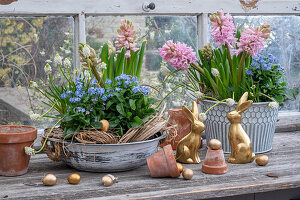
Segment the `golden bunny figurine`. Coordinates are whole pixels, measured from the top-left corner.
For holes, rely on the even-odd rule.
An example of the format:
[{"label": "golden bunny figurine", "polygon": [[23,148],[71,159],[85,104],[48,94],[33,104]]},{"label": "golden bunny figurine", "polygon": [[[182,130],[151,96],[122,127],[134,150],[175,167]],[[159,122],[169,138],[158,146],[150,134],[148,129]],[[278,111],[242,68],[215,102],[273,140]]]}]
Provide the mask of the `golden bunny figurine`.
[{"label": "golden bunny figurine", "polygon": [[205,125],[199,119],[199,114],[197,104],[195,101],[193,102],[192,113],[187,107],[183,106],[182,109],[184,114],[191,122],[191,132],[179,141],[179,142],[176,149],[176,159],[178,162],[192,164],[196,164],[201,162],[198,152],[198,150],[201,144],[201,132],[205,130]]},{"label": "golden bunny figurine", "polygon": [[237,106],[235,110],[232,111],[227,114],[227,117],[231,124],[230,127],[228,136],[231,147],[231,154],[228,160],[229,163],[233,163],[238,164],[253,162],[254,158],[255,160],[255,155],[252,151],[252,145],[249,137],[245,131],[244,130],[241,124],[241,116],[242,112],[246,110],[252,105],[253,101],[251,100],[247,100],[248,98],[248,92],[245,92],[240,99]]}]

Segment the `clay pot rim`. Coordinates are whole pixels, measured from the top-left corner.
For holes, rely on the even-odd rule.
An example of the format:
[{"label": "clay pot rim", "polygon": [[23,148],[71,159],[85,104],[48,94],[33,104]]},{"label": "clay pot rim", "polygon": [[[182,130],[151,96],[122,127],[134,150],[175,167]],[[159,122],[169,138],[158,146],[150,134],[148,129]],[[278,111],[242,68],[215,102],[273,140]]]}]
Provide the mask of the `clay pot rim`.
[{"label": "clay pot rim", "polygon": [[6,127],[12,127],[21,128],[23,127],[31,129],[32,130],[25,130],[27,131],[16,133],[18,132],[4,133],[0,133],[0,143],[5,144],[22,143],[26,142],[33,141],[36,139],[37,135],[37,128],[32,126],[20,125],[0,125],[0,129]]},{"label": "clay pot rim", "polygon": [[[177,166],[176,160],[174,155],[173,150],[170,144],[163,147],[163,149],[164,153],[166,158],[171,157],[175,158],[173,159],[165,159],[167,160],[167,164],[171,173],[171,176],[175,178],[180,176],[180,172]],[[172,167],[173,166],[175,167]]]},{"label": "clay pot rim", "polygon": [[24,128],[33,129],[31,130],[25,130],[27,131],[16,133],[18,132],[3,133],[0,131],[0,134],[0,135],[7,136],[5,135],[10,136],[14,136],[22,134],[31,134],[31,133],[36,131],[37,133],[37,128],[32,126],[22,125],[0,125],[0,130],[3,129],[1,128],[8,127]]}]

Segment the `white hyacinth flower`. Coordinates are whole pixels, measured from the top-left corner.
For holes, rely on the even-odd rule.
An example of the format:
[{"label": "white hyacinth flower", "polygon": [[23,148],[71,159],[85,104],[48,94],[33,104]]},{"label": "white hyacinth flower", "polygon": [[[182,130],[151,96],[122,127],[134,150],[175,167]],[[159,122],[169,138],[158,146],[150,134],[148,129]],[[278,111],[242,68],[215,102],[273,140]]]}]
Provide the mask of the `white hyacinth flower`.
[{"label": "white hyacinth flower", "polygon": [[33,81],[30,81],[31,88],[32,87],[38,87],[37,83]]},{"label": "white hyacinth flower", "polygon": [[30,115],[31,120],[34,121],[38,121],[41,117],[41,115],[40,114],[32,113]]},{"label": "white hyacinth flower", "polygon": [[52,71],[52,70],[51,66],[47,63],[44,68],[44,70],[46,74],[50,74]]},{"label": "white hyacinth flower", "polygon": [[236,103],[235,102],[232,98],[228,98],[227,100],[226,98],[226,103],[228,106],[232,106]]},{"label": "white hyacinth flower", "polygon": [[218,69],[214,68],[212,68],[211,71],[212,75],[215,77],[219,76],[219,72]]},{"label": "white hyacinth flower", "polygon": [[44,62],[48,63],[52,63],[53,62],[49,59]]},{"label": "white hyacinth flower", "polygon": [[204,113],[200,113],[199,118],[200,121],[205,121],[207,118],[206,114]]},{"label": "white hyacinth flower", "polygon": [[62,57],[58,55],[60,54],[55,54],[57,55],[54,57],[54,63],[56,66],[59,65],[61,66],[62,64]]},{"label": "white hyacinth flower", "polygon": [[66,55],[67,54],[70,54],[71,52],[71,50],[65,50]]},{"label": "white hyacinth flower", "polygon": [[279,105],[277,102],[270,102],[268,106],[269,108],[274,109],[278,109]]},{"label": "white hyacinth flower", "polygon": [[90,55],[90,50],[88,46],[86,45],[85,45],[82,50],[82,52],[85,58],[88,58]]},{"label": "white hyacinth flower", "polygon": [[170,73],[170,71],[166,66],[162,66],[160,70],[161,73],[166,76]]},{"label": "white hyacinth flower", "polygon": [[67,58],[65,59],[63,65],[64,63],[64,67],[68,68],[71,67],[71,61]]},{"label": "white hyacinth flower", "polygon": [[25,153],[30,156],[36,155],[35,154],[35,150],[33,148],[29,147],[24,147]]},{"label": "white hyacinth flower", "polygon": [[196,97],[197,98],[201,98],[205,95],[200,91],[198,91],[195,93]]}]

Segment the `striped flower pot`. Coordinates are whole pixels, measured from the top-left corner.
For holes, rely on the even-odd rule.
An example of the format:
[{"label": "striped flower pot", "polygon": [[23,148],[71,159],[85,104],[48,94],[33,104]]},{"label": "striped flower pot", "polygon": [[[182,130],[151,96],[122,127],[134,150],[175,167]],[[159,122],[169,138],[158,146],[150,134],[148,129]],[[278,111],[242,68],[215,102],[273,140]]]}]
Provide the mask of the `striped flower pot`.
[{"label": "striped flower pot", "polygon": [[[255,153],[262,153],[270,151],[272,149],[272,145],[278,114],[278,109],[272,109],[268,107],[269,102],[261,102],[259,103],[253,103],[251,107],[242,113],[242,125],[244,129],[249,136],[252,143],[252,151]],[[228,139],[228,135],[230,123],[226,116],[228,112],[229,112],[235,109],[237,104],[231,107],[230,107],[224,102],[223,102],[211,109],[207,114],[207,118],[205,122],[206,128],[205,130],[207,143],[212,139],[215,138],[222,142],[222,147],[225,153],[230,153],[231,151],[230,144]],[[215,101],[206,100],[202,100],[199,102],[201,110],[205,111],[216,103]]]}]

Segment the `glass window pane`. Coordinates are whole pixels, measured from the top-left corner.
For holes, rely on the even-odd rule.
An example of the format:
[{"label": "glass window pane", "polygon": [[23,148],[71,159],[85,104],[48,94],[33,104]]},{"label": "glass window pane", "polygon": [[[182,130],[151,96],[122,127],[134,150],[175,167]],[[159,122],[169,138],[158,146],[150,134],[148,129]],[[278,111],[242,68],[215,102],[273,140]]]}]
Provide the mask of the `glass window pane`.
[{"label": "glass window pane", "polygon": [[35,81],[40,87],[46,87],[49,83],[48,77],[44,68],[45,64],[48,63],[52,66],[53,81],[60,81],[60,77],[57,77],[58,67],[54,66],[53,61],[55,54],[58,53],[63,57],[69,57],[72,62],[73,58],[73,49],[74,41],[73,37],[74,27],[74,22],[73,17],[4,17],[0,19],[0,110],[0,124],[15,123],[34,125],[40,127],[47,127],[52,120],[45,120],[33,123],[30,119],[29,115],[30,111],[41,114],[46,111],[47,107],[40,106],[41,102],[45,100],[38,92],[30,88],[30,81]]},{"label": "glass window pane", "polygon": [[[124,17],[118,16],[98,16],[96,17],[90,16],[86,18],[86,23],[87,43],[93,47],[98,52],[102,45],[109,40],[114,43],[117,35],[117,30],[120,26],[121,19],[126,19],[131,20],[137,31],[139,42],[138,40],[139,45],[143,40],[147,40],[143,70],[142,72],[143,76],[143,83],[154,85],[157,85],[162,82],[165,77],[160,71],[162,63],[162,59],[159,55],[158,48],[162,47],[166,40],[170,40],[183,42],[192,47],[194,50],[197,49],[197,16],[128,16]],[[167,99],[168,107],[179,107],[188,103],[189,101],[188,97],[183,90],[178,90]],[[164,88],[163,95],[175,88],[175,84],[167,84]],[[177,73],[173,82],[179,82],[183,74]],[[169,69],[173,70],[175,69],[168,65]]]}]

